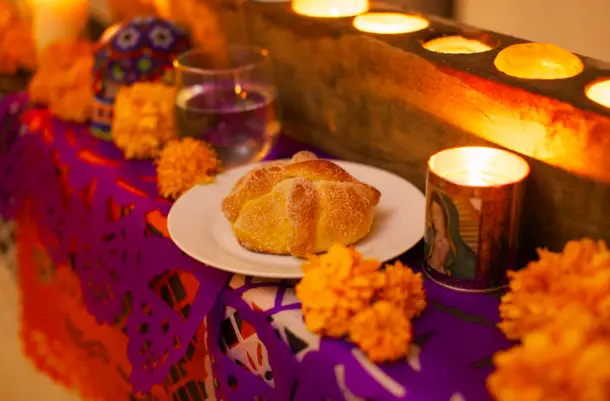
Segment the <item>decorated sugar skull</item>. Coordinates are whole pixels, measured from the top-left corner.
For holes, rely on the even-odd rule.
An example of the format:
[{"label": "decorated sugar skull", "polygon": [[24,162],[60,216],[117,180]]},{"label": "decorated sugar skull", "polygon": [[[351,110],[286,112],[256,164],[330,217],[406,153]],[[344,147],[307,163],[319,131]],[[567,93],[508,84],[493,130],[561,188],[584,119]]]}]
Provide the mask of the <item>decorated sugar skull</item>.
[{"label": "decorated sugar skull", "polygon": [[92,121],[92,133],[100,138],[110,140],[110,135],[113,111],[115,97],[120,87],[144,81],[164,81],[170,84],[173,80],[173,60],[180,54],[186,51],[191,46],[186,32],[170,21],[156,17],[135,18],[135,19],[109,28],[100,39],[96,49],[92,80],[95,103]]}]

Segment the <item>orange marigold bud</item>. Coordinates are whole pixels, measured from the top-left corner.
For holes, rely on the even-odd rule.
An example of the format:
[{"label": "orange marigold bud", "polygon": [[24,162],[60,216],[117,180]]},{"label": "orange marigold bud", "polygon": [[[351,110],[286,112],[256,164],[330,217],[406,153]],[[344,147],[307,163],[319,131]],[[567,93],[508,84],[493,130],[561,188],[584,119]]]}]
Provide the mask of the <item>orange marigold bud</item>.
[{"label": "orange marigold bud", "polygon": [[394,265],[386,265],[385,273],[386,281],[380,292],[380,299],[391,302],[401,308],[406,317],[410,319],[419,316],[426,306],[425,293],[423,286],[423,279],[421,273],[415,273],[410,268],[406,267],[398,260]]},{"label": "orange marigold bud", "polygon": [[185,138],[180,140],[171,140],[161,151],[160,156],[157,162],[158,186],[161,195],[165,197],[175,199],[197,184],[201,184],[213,182],[219,169],[219,162],[213,149],[207,143],[190,138]]},{"label": "orange marigold bud", "polygon": [[352,342],[359,346],[362,351],[374,362],[388,362],[395,361],[406,356],[408,352],[412,337],[412,329],[410,321],[400,308],[396,308],[394,304],[386,301],[378,301],[372,306],[358,313],[351,321],[349,329],[349,337]]}]

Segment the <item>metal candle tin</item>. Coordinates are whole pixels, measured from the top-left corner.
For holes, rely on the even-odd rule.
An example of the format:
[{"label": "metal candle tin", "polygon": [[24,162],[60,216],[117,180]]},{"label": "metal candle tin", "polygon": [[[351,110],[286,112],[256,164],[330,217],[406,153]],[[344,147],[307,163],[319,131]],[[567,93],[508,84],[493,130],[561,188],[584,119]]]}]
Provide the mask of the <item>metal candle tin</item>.
[{"label": "metal candle tin", "polygon": [[442,151],[429,158],[426,192],[426,215],[424,270],[431,279],[439,284],[456,290],[468,292],[491,292],[507,285],[507,271],[516,268],[520,213],[525,180],[529,173],[529,166],[525,160],[515,154],[499,149],[484,147],[462,147]]}]

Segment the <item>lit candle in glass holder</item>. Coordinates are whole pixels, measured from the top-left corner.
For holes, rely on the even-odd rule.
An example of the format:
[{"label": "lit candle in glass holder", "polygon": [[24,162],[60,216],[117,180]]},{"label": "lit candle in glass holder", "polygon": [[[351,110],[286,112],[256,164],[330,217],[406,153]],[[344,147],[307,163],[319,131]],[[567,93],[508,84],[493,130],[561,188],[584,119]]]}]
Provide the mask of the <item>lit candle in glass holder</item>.
[{"label": "lit candle in glass holder", "polygon": [[591,100],[603,106],[610,108],[610,78],[602,80],[593,83],[588,86],[586,90],[586,96]]},{"label": "lit candle in glass holder", "polygon": [[311,17],[330,18],[351,17],[366,12],[368,9],[368,0],[293,0],[292,3],[293,10],[297,13]]},{"label": "lit candle in glass holder", "polygon": [[430,23],[425,19],[418,16],[399,13],[381,12],[373,12],[357,16],[354,20],[353,24],[355,28],[363,32],[383,34],[401,34],[419,31],[428,27]]},{"label": "lit candle in glass holder", "polygon": [[507,271],[517,267],[517,247],[522,194],[524,189],[524,182],[530,171],[528,163],[522,158],[512,153],[498,149],[483,147],[464,147],[444,150],[429,159],[426,193],[426,218],[424,270],[430,278],[442,285],[462,291],[477,292],[488,292],[504,287],[507,282]]},{"label": "lit candle in glass holder", "polygon": [[424,48],[430,51],[447,54],[468,54],[484,52],[491,50],[491,46],[481,41],[475,39],[471,39],[461,36],[456,35],[454,36],[448,36],[436,38],[428,41],[423,45]]},{"label": "lit candle in glass holder", "polygon": [[579,57],[572,53],[555,45],[544,43],[523,43],[510,46],[500,52],[494,61],[496,68],[500,71],[510,76],[525,79],[538,79],[543,80],[560,79],[564,79],[576,76],[582,72],[585,67]]},{"label": "lit candle in glass holder", "polygon": [[88,19],[89,0],[28,0],[31,9],[32,17],[32,27],[34,40],[39,55],[49,43],[62,39],[67,39],[79,37],[85,30]]}]

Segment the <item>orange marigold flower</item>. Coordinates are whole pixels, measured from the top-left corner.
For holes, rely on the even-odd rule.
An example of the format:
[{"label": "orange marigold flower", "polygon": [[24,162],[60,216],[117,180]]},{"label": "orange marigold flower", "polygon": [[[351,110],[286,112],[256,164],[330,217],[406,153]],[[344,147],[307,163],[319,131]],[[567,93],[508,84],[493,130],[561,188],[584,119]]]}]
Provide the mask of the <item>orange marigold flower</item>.
[{"label": "orange marigold flower", "polygon": [[163,148],[157,161],[158,186],[160,194],[165,197],[175,199],[197,184],[201,184],[213,182],[219,169],[219,162],[213,149],[207,143],[191,138],[186,138],[179,140],[172,140]]},{"label": "orange marigold flower", "polygon": [[518,339],[531,332],[542,327],[552,321],[561,310],[571,305],[576,304],[593,313],[601,319],[610,319],[610,253],[605,243],[584,239],[586,240],[568,242],[562,253],[555,253],[545,250],[539,250],[539,261],[530,263],[524,270],[510,273],[510,290],[502,299],[500,310],[502,321],[499,326],[509,339]]},{"label": "orange marigold flower", "polygon": [[55,90],[49,93],[49,109],[54,116],[67,121],[84,122],[90,118],[92,112],[94,95],[91,86],[89,83],[94,60],[92,57],[84,57],[75,60],[71,68],[66,71],[62,78],[65,83],[62,89]]},{"label": "orange marigold flower", "polygon": [[28,87],[28,93],[32,102],[48,106],[54,116],[63,119],[78,122],[84,122],[90,117],[93,104],[93,91],[91,85],[91,70],[94,64],[93,45],[90,41],[70,39],[57,41],[46,48],[38,61],[38,68]]},{"label": "orange marigold flower", "polygon": [[24,68],[32,72],[36,67],[36,51],[31,32],[31,27],[23,21],[13,20],[6,26],[5,16],[0,11],[0,73],[7,74],[15,74],[19,68]]},{"label": "orange marigold flower", "polygon": [[398,308],[393,304],[387,301],[378,301],[372,306],[365,309],[354,316],[351,320],[349,330],[349,337],[352,342],[359,346],[362,351],[366,353],[370,360],[374,362],[390,362],[395,361],[406,356],[412,339],[412,327],[409,318],[404,314],[402,309]]},{"label": "orange marigold flower", "polygon": [[426,306],[425,293],[423,286],[423,281],[421,273],[416,273],[411,269],[404,266],[399,260],[393,265],[386,265],[385,272],[386,281],[379,294],[380,299],[391,302],[401,308],[405,316],[410,319],[419,316]]},{"label": "orange marigold flower", "polygon": [[112,127],[112,137],[116,146],[123,151],[125,158],[130,159],[144,159],[156,157],[163,145],[176,137],[174,113],[175,88],[159,83],[140,82],[128,87],[122,87],[116,97]]},{"label": "orange marigold flower", "polygon": [[333,245],[327,254],[309,257],[309,262],[302,265],[306,275],[296,287],[296,293],[301,302],[306,324],[309,330],[315,333],[332,337],[344,337],[348,332],[351,318],[357,313],[369,307],[375,294],[384,284],[385,278],[380,269],[380,263],[373,260],[363,260],[361,254],[355,250],[341,245]]},{"label": "orange marigold flower", "polygon": [[559,313],[554,320],[542,329],[531,332],[524,336],[521,345],[496,354],[494,360],[497,370],[488,377],[487,384],[489,391],[497,401],[538,401],[543,400],[566,401],[604,401],[610,399],[610,328],[607,322],[602,322],[580,306],[572,305]]}]

